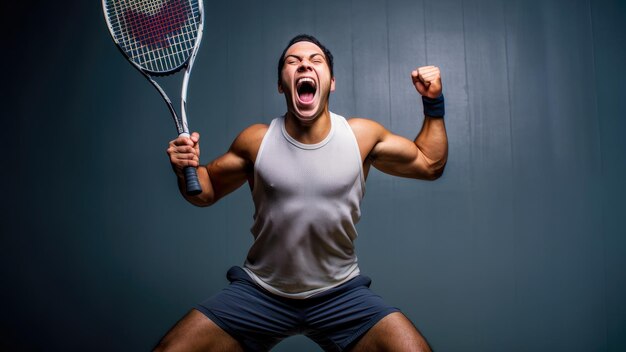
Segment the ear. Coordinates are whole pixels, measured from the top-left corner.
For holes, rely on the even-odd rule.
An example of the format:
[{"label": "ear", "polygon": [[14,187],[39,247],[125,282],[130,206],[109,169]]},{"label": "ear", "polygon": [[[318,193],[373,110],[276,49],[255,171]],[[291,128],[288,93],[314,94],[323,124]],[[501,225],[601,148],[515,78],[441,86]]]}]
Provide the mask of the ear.
[{"label": "ear", "polygon": [[330,91],[333,92],[335,91],[335,78],[333,77],[332,76],[331,81]]},{"label": "ear", "polygon": [[284,91],[282,87],[282,83],[279,82],[278,85],[278,91],[281,95],[282,93],[283,95]]}]

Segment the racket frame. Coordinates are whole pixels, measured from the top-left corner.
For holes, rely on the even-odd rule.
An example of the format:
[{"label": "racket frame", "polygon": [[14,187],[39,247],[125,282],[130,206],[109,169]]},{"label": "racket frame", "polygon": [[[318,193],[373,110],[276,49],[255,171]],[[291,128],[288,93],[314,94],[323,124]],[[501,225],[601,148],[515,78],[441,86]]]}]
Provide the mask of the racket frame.
[{"label": "racket frame", "polygon": [[[204,9],[202,0],[198,0],[198,11],[199,19],[196,38],[191,54],[187,59],[178,66],[168,71],[158,72],[152,71],[144,68],[133,60],[122,47],[115,36],[113,27],[109,17],[109,13],[107,7],[108,0],[102,0],[102,6],[110,36],[118,49],[132,66],[140,72],[153,86],[160,94],[167,106],[174,121],[179,137],[190,137],[187,118],[186,104],[189,80],[200,45],[203,33],[204,21]],[[153,78],[152,76],[161,77],[173,74],[179,72],[183,67],[185,70],[181,90],[181,101],[180,114],[178,114],[173,105],[171,100],[165,91]],[[201,193],[201,189],[197,177],[195,168],[189,166],[184,168],[184,171],[187,182],[187,194],[194,195]],[[190,182],[194,182],[191,178],[195,178],[195,185],[190,186]]]}]

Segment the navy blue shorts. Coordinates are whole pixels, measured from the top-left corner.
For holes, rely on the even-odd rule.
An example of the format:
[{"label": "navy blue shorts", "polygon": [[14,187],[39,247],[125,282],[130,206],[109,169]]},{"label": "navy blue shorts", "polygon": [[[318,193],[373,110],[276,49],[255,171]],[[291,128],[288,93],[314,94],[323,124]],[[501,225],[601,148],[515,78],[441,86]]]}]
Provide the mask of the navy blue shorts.
[{"label": "navy blue shorts", "polygon": [[284,339],[293,335],[301,334],[310,338],[326,351],[343,351],[351,347],[372,327],[385,316],[399,310],[384,303],[383,299],[369,289],[371,281],[368,277],[358,276],[343,284],[306,299],[292,299],[272,294],[255,283],[241,267],[232,267],[226,275],[231,284],[220,292],[195,307],[239,342],[246,351],[267,351]]}]

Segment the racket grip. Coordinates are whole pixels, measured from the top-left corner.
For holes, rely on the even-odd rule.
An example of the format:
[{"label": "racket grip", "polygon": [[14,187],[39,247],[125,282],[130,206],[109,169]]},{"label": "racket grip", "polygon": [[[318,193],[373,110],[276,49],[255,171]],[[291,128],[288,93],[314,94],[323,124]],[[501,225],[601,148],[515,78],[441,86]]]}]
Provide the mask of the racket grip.
[{"label": "racket grip", "polygon": [[188,166],[183,169],[185,177],[186,187],[186,194],[190,196],[194,196],[200,194],[202,191],[202,189],[197,176],[197,171],[195,167]]}]

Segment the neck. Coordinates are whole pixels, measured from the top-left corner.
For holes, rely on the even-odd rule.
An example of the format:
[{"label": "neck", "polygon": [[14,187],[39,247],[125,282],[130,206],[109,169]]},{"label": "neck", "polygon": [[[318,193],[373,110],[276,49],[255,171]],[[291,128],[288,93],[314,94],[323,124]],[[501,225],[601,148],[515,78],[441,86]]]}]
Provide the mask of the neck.
[{"label": "neck", "polygon": [[288,134],[300,143],[309,144],[315,144],[320,142],[325,139],[330,131],[331,127],[330,113],[327,107],[320,114],[310,121],[305,121],[298,119],[290,110],[285,116],[285,127]]}]

